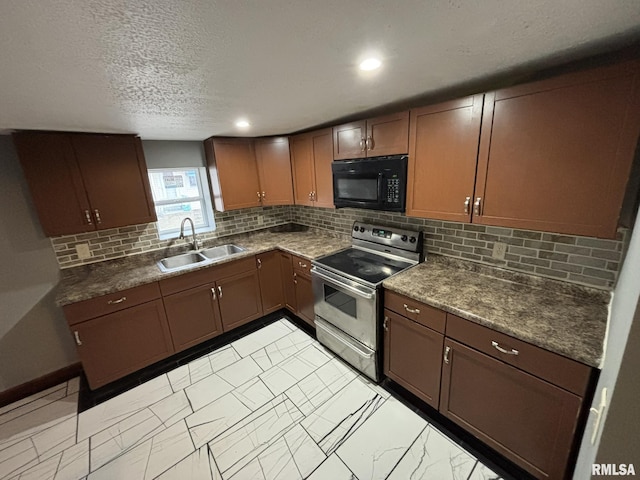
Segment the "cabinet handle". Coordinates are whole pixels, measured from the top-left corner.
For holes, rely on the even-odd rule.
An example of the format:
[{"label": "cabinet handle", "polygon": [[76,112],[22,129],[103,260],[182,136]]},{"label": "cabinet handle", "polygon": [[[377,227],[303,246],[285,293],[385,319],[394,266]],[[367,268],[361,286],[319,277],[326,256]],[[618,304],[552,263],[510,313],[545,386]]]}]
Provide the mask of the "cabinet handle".
[{"label": "cabinet handle", "polygon": [[386,331],[390,330],[388,328],[389,317],[385,316],[384,318],[383,327],[385,331]]},{"label": "cabinet handle", "polygon": [[261,197],[263,200],[266,196],[266,192],[263,191],[261,195]]},{"label": "cabinet handle", "polygon": [[519,355],[519,351],[515,349],[512,348],[510,351],[503,348],[495,341],[492,341],[491,344],[495,349],[504,354],[513,355]]},{"label": "cabinet handle", "polygon": [[101,223],[101,219],[99,210],[97,209],[95,209],[94,212],[97,224],[99,224]]},{"label": "cabinet handle", "polygon": [[223,292],[221,286],[216,287],[218,288],[218,293],[220,298],[222,298],[223,294]]},{"label": "cabinet handle", "polygon": [[87,223],[87,224],[92,225],[92,221],[90,212],[89,210],[85,210],[85,215]]},{"label": "cabinet handle", "polygon": [[257,194],[258,200],[261,201],[261,194],[258,190]]},{"label": "cabinet handle", "polygon": [[372,136],[368,136],[365,143],[366,145],[367,150],[373,150],[374,148],[374,144]]},{"label": "cabinet handle", "polygon": [[117,300],[109,300],[108,299],[107,304],[111,305],[114,304],[119,304],[125,301],[126,301],[127,297],[125,296],[124,296]]},{"label": "cabinet handle", "polygon": [[471,201],[471,197],[467,196],[464,203],[464,212],[465,214],[469,214],[469,209]]},{"label": "cabinet handle", "polygon": [[212,297],[214,301],[217,300],[216,294],[215,287],[212,287],[211,290],[212,293]]},{"label": "cabinet handle", "polygon": [[366,144],[365,139],[363,136],[360,140],[360,146],[361,152],[365,152],[366,150]]},{"label": "cabinet handle", "polygon": [[297,284],[297,275],[295,272],[293,275],[293,280],[294,284]]},{"label": "cabinet handle", "polygon": [[308,197],[311,202],[312,199],[312,192],[309,192]]},{"label": "cabinet handle", "polygon": [[82,346],[82,341],[80,339],[79,333],[78,331],[74,331],[74,335],[76,343],[78,346]]},{"label": "cabinet handle", "polygon": [[311,192],[312,198],[311,197],[312,201],[316,201],[316,192],[314,191]]},{"label": "cabinet handle", "polygon": [[446,346],[445,348],[444,357],[444,362],[445,364],[449,364],[449,355],[451,348],[450,346]]},{"label": "cabinet handle", "polygon": [[417,308],[409,308],[407,304],[403,304],[404,307],[407,312],[414,314],[420,314],[420,310]]},{"label": "cabinet handle", "polygon": [[257,268],[259,268],[260,269],[262,265],[261,261],[262,260],[258,258],[257,261]]},{"label": "cabinet handle", "polygon": [[477,197],[474,203],[474,215],[478,215],[477,216],[481,215],[481,197]]},{"label": "cabinet handle", "polygon": [[299,261],[299,263],[298,261],[300,267],[303,268],[307,268],[308,265],[307,264],[303,264],[303,263]]}]

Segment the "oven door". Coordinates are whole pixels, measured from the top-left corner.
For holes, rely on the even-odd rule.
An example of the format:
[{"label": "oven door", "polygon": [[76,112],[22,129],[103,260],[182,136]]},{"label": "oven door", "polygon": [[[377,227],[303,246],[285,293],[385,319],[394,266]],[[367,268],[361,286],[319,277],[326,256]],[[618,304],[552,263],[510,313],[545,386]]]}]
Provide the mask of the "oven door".
[{"label": "oven door", "polygon": [[359,284],[315,265],[311,271],[314,300],[314,308],[315,314],[355,339],[373,350],[377,349],[377,329],[378,298],[376,289]]}]

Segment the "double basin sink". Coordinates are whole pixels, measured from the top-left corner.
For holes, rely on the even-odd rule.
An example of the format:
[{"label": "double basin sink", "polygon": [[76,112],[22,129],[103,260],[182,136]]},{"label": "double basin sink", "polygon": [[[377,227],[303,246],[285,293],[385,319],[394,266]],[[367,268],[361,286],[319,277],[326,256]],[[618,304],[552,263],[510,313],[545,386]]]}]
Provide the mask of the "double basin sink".
[{"label": "double basin sink", "polygon": [[189,268],[198,265],[202,265],[215,262],[246,251],[245,248],[232,244],[227,244],[200,250],[164,258],[157,262],[159,269],[163,272],[172,272]]}]

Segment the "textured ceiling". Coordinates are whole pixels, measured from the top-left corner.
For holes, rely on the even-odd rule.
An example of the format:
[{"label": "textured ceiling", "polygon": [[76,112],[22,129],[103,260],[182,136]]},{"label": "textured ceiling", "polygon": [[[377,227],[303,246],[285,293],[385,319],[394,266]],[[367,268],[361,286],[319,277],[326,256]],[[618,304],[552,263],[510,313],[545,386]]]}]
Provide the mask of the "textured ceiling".
[{"label": "textured ceiling", "polygon": [[[640,35],[640,0],[483,0],[314,0],[130,0],[0,0],[0,129],[43,129],[138,133],[145,139],[200,140],[212,135],[263,135],[293,132],[376,107],[472,81],[520,66],[562,61],[633,41]],[[365,52],[377,52],[384,60],[382,70],[364,76],[356,67]],[[252,123],[251,129],[241,133],[232,125],[238,117],[247,117]]]}]

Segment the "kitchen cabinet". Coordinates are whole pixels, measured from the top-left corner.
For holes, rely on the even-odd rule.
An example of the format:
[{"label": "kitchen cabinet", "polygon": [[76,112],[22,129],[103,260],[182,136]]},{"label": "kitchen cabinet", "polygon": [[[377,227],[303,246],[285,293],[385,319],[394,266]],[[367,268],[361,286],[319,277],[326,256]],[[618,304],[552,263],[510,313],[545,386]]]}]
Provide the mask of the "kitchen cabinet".
[{"label": "kitchen cabinet", "polygon": [[263,254],[256,255],[256,259],[260,286],[260,291],[263,315],[271,313],[285,306],[283,277],[281,265],[281,254],[277,249]]},{"label": "kitchen cabinet", "polygon": [[[176,350],[184,349],[260,317],[262,313],[259,283],[255,257],[252,256],[173,277],[160,281],[160,286],[167,310],[173,340]],[[192,316],[183,314],[180,308],[187,308]],[[194,305],[186,306],[189,301]]]},{"label": "kitchen cabinet", "polygon": [[385,308],[384,315],[384,374],[401,385],[437,410],[439,404],[442,356],[444,335],[395,313]]},{"label": "kitchen cabinet", "polygon": [[484,442],[538,478],[561,479],[568,477],[567,467],[573,446],[584,397],[588,386],[590,371],[589,367],[448,314],[444,353],[440,412]]},{"label": "kitchen cabinet", "polygon": [[477,223],[609,238],[615,238],[618,219],[640,130],[640,63],[632,62],[567,75],[487,93],[485,97],[478,165],[473,222]]},{"label": "kitchen cabinet", "polygon": [[480,94],[452,101],[411,110],[410,123],[407,198],[406,215],[411,216],[470,223],[476,175],[476,169],[483,101],[484,96]]},{"label": "kitchen cabinet", "polygon": [[140,139],[132,135],[77,134],[49,132],[17,132],[13,136],[16,147],[44,233],[48,236],[65,235],[157,221]]},{"label": "kitchen cabinet", "polygon": [[293,204],[293,191],[288,139],[283,137],[257,139],[247,138],[212,138],[205,140],[205,152],[209,169],[212,191],[216,210],[222,211],[261,206]]},{"label": "kitchen cabinet", "polygon": [[97,388],[169,356],[174,352],[170,334],[158,284],[154,283],[62,307],[76,344],[78,354],[91,389]]},{"label": "kitchen cabinet", "polygon": [[398,113],[350,123],[333,127],[333,160],[340,160],[408,153],[409,123],[409,111]]},{"label": "kitchen cabinet", "polygon": [[275,137],[273,138],[261,138],[255,140],[255,151],[258,170],[261,196],[261,204],[264,206],[279,205],[291,205],[294,203],[292,173],[289,146],[289,142],[287,137]]},{"label": "kitchen cabinet", "polygon": [[331,129],[326,129],[289,137],[294,186],[295,204],[322,207],[333,207],[333,183],[331,165],[333,158]]},{"label": "kitchen cabinet", "polygon": [[311,272],[311,262],[303,257],[292,255],[291,260],[292,260],[293,280],[295,291],[295,302],[296,308],[295,313],[312,327],[315,327],[314,298],[310,270]]},{"label": "kitchen cabinet", "polygon": [[280,263],[282,275],[282,281],[285,307],[294,313],[297,312],[297,306],[293,267],[291,254],[284,252],[279,252]]}]

